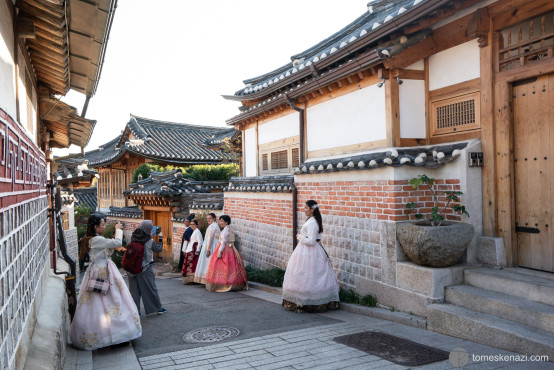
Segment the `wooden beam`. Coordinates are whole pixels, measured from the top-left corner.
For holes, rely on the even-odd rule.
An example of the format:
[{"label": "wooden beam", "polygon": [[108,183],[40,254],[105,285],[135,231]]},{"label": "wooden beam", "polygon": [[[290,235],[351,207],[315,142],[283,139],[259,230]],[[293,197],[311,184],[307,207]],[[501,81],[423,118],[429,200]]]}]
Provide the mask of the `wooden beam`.
[{"label": "wooden beam", "polygon": [[483,236],[497,236],[496,231],[496,157],[494,109],[494,90],[493,81],[494,75],[493,38],[493,34],[490,32],[488,45],[480,49],[480,69],[481,73],[480,80],[480,104],[481,110],[480,115],[482,148],[484,159],[484,164],[482,174],[482,186],[483,208],[482,212],[483,222]]},{"label": "wooden beam", "polygon": [[401,79],[414,80],[424,80],[425,78],[425,72],[422,70],[400,69],[396,69],[398,70],[394,70],[393,77],[400,77]]},{"label": "wooden beam", "polygon": [[[387,146],[399,146],[400,142],[400,128],[399,105],[399,90],[396,78],[390,78],[385,82],[385,99],[386,121]],[[392,71],[389,71],[389,77],[392,75]]]},{"label": "wooden beam", "polygon": [[538,0],[533,1],[525,0],[507,0],[505,1],[500,1],[488,7],[490,16],[493,17],[493,30],[496,31],[503,29],[507,27],[524,21],[528,19],[550,11],[554,9],[554,1]]},{"label": "wooden beam", "polygon": [[425,116],[426,138],[426,144],[430,143],[431,130],[430,121],[430,111],[431,107],[430,107],[429,84],[429,60],[427,56],[424,60],[424,82],[425,104]]},{"label": "wooden beam", "polygon": [[365,76],[364,75],[362,71],[361,71],[357,73],[357,75],[360,80],[360,81],[364,79]]},{"label": "wooden beam", "polygon": [[504,82],[496,83],[494,96],[495,100],[496,147],[496,156],[497,168],[496,175],[497,191],[496,195],[497,203],[497,219],[498,221],[497,232],[504,240],[507,263],[508,266],[516,267],[518,263],[517,246],[513,239],[515,235],[512,229],[515,221],[513,209],[514,200],[513,183],[514,178],[513,165],[513,137],[512,133],[513,129],[511,119],[512,115],[511,98],[511,84]]},{"label": "wooden beam", "polygon": [[20,39],[31,39],[36,37],[35,28],[33,20],[30,18],[18,17],[16,21],[16,25],[17,35]]},{"label": "wooden beam", "polygon": [[478,40],[479,47],[484,47],[488,45],[488,36],[490,28],[490,19],[487,8],[481,8],[474,12],[470,21],[467,28],[467,36],[473,39],[477,38]]}]

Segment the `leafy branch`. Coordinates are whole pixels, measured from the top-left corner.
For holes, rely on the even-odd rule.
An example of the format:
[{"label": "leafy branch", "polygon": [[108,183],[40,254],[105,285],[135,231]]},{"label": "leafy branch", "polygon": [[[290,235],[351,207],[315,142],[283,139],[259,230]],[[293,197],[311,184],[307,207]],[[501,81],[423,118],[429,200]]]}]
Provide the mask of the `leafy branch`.
[{"label": "leafy branch", "polygon": [[[430,222],[432,226],[440,226],[443,222],[445,218],[444,213],[451,203],[456,203],[451,206],[455,213],[462,215],[464,214],[470,217],[465,206],[459,204],[460,200],[459,196],[463,194],[461,191],[444,191],[447,201],[445,205],[441,210],[439,206],[438,195],[435,186],[436,182],[434,178],[431,178],[424,174],[409,180],[409,184],[411,184],[413,188],[417,190],[422,185],[426,186],[432,194],[433,204],[430,215],[427,216],[421,213],[416,213],[415,218],[419,220],[424,219]],[[410,202],[406,204],[406,208],[410,210],[414,210],[418,207],[416,202]]]}]

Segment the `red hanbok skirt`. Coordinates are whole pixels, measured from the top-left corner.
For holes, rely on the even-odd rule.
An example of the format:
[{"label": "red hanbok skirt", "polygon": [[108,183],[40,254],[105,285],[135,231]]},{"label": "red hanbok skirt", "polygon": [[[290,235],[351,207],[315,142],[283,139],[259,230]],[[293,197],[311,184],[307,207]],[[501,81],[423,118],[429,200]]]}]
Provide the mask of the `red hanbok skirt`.
[{"label": "red hanbok skirt", "polygon": [[194,243],[192,251],[185,254],[185,256],[182,271],[182,276],[186,277],[188,275],[194,275],[198,261],[199,255],[196,254],[197,247],[197,243]]},{"label": "red hanbok skirt", "polygon": [[225,247],[221,258],[217,258],[217,251],[220,247],[220,243],[218,243],[217,247],[212,254],[206,276],[206,288],[208,291],[217,292],[236,291],[246,289],[248,289],[247,277],[243,261],[238,251],[232,244]]}]

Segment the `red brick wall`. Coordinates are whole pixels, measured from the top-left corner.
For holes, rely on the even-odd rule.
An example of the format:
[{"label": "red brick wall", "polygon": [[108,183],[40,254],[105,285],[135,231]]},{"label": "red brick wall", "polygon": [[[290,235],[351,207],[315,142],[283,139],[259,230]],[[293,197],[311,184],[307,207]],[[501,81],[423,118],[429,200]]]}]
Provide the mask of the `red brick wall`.
[{"label": "red brick wall", "polygon": [[236,218],[263,223],[268,225],[283,226],[287,228],[292,228],[292,200],[255,199],[228,197],[225,198],[224,213],[231,217],[231,219]]},{"label": "red brick wall", "polygon": [[[410,211],[406,209],[406,202],[416,202],[418,211],[422,213],[429,213],[433,204],[432,192],[421,185],[418,190],[414,190],[407,180],[373,180],[371,181],[307,182],[297,183],[298,195],[298,211],[302,213],[305,202],[310,199],[316,200],[320,205],[322,213],[325,214],[392,221],[401,221],[415,218],[416,210]],[[460,190],[460,179],[437,179],[435,188],[439,196],[439,208],[443,209],[446,201],[443,191],[454,190]],[[458,221],[462,219],[449,207],[445,212],[447,219]]]},{"label": "red brick wall", "polygon": [[[38,197],[46,193],[46,161],[45,157],[38,147],[28,137],[20,127],[4,110],[0,109],[0,131],[8,134],[0,137],[0,186],[0,209]],[[15,192],[19,193],[11,195]]]}]

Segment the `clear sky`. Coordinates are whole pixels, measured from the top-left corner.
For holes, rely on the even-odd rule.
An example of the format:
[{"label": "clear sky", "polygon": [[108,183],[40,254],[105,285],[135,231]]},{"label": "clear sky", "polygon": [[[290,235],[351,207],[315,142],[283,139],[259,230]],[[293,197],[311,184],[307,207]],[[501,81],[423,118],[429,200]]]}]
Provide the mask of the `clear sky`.
[{"label": "clear sky", "polygon": [[[131,114],[159,120],[204,125],[225,126],[225,121],[239,113],[239,102],[227,101],[220,95],[230,95],[244,87],[243,80],[266,73],[289,62],[290,56],[311,47],[340,29],[367,11],[367,0],[195,0],[119,0],[111,32],[100,82],[96,94],[90,101],[86,117],[98,121],[86,151],[91,150],[115,137],[122,131]],[[71,91],[62,100],[76,107],[80,114],[85,99],[84,95]],[[80,148],[73,146],[68,152],[79,152]],[[66,155],[68,151],[55,151],[55,155]]]}]

